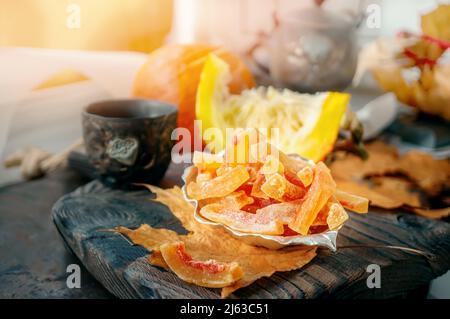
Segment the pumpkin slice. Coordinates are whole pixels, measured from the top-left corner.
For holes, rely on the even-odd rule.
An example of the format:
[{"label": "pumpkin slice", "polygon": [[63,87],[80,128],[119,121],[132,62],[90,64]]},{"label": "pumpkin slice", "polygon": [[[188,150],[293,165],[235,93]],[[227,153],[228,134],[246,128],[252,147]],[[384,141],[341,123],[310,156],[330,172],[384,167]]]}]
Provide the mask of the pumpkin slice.
[{"label": "pumpkin slice", "polygon": [[313,94],[302,94],[285,89],[279,90],[269,87],[261,87],[244,91],[237,95],[228,94],[227,85],[230,78],[230,69],[225,61],[211,53],[204,65],[197,91],[196,106],[196,113],[197,119],[202,120],[202,130],[213,128],[222,132],[221,139],[214,136],[208,137],[202,136],[214,152],[224,149],[226,128],[242,128],[246,127],[267,128],[267,140],[275,145],[286,154],[295,153],[315,161],[322,160],[332,149],[338,135],[342,119],[347,109],[350,98],[349,94],[344,93],[328,92]]},{"label": "pumpkin slice", "polygon": [[[229,71],[229,85],[225,89],[235,93],[238,93],[247,88],[255,86],[253,76],[240,57],[221,47],[201,44],[167,44],[155,50],[149,55],[147,60],[140,68],[137,73],[133,84],[132,93],[133,96],[149,99],[155,99],[178,106],[177,126],[188,129],[192,137],[196,134],[194,129],[196,93],[204,64],[209,54],[213,53],[220,57],[228,67]],[[195,144],[192,138],[192,146]]]},{"label": "pumpkin slice", "polygon": [[234,262],[229,263],[221,262],[212,259],[205,261],[196,260],[186,252],[184,242],[176,242],[160,245],[160,251],[166,264],[179,278],[187,282],[200,286],[212,288],[222,288],[230,285],[242,278],[243,272],[238,263]]}]

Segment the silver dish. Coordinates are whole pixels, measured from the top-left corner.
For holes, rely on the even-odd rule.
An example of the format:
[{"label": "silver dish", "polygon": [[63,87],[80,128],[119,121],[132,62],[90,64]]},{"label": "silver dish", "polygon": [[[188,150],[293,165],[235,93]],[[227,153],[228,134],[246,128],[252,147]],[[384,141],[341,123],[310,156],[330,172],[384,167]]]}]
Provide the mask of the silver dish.
[{"label": "silver dish", "polygon": [[248,244],[256,246],[260,246],[276,250],[287,246],[300,245],[326,247],[333,251],[336,251],[336,240],[338,232],[340,228],[316,234],[304,236],[303,235],[293,236],[277,236],[258,234],[246,233],[233,229],[228,226],[208,220],[199,214],[200,208],[197,200],[189,198],[187,194],[186,187],[187,184],[195,180],[197,173],[196,167],[192,166],[186,168],[182,176],[184,183],[182,189],[184,197],[187,201],[193,204],[194,208],[194,218],[200,223],[224,229],[234,237]]}]

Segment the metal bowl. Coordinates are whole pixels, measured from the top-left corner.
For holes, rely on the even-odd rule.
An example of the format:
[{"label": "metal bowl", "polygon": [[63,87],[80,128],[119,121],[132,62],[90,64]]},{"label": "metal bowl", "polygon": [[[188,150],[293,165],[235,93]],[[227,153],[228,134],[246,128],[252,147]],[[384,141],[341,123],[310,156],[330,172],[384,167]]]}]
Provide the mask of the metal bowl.
[{"label": "metal bowl", "polygon": [[[256,246],[260,246],[275,250],[288,246],[298,245],[315,246],[319,246],[326,247],[333,251],[336,251],[336,240],[338,232],[340,228],[316,234],[304,236],[303,235],[293,236],[276,236],[259,234],[245,233],[234,229],[226,225],[211,221],[200,215],[200,208],[197,200],[190,198],[187,194],[186,185],[191,182],[194,181],[197,175],[197,167],[191,166],[184,170],[182,178],[184,182],[182,189],[184,197],[186,200],[194,205],[194,218],[200,223],[224,229],[225,230],[234,237],[248,244]],[[289,156],[299,158],[295,154]]]}]

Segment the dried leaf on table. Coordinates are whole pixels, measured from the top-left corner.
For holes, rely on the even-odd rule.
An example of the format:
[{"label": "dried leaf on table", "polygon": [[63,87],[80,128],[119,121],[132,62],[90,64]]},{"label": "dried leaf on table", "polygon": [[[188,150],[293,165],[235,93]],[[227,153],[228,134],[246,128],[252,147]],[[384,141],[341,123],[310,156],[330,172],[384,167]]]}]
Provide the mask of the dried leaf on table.
[{"label": "dried leaf on table", "polygon": [[398,172],[403,173],[416,183],[419,187],[429,195],[434,196],[440,193],[445,188],[450,188],[450,163],[446,160],[437,160],[425,153],[417,151],[412,151],[402,156],[398,165]]},{"label": "dried leaf on table", "polygon": [[398,208],[403,206],[408,203],[402,199],[403,195],[397,196],[390,194],[383,194],[377,189],[373,187],[369,186],[369,184],[362,182],[358,182],[342,180],[337,180],[337,185],[339,189],[344,191],[368,198],[370,200],[370,204],[373,206],[379,207],[387,209],[393,209]]},{"label": "dried leaf on table", "polygon": [[423,209],[424,204],[421,199],[427,196],[436,196],[450,187],[450,163],[446,160],[436,160],[429,155],[418,151],[412,151],[400,156],[395,147],[383,143],[378,140],[366,146],[369,153],[369,159],[365,161],[353,155],[347,154],[338,154],[338,160],[329,165],[339,189],[368,198],[373,206],[389,209],[406,207],[420,215],[432,218],[441,218],[449,215],[447,208],[434,210]]},{"label": "dried leaf on table", "polygon": [[169,266],[168,266],[163,257],[160,251],[161,250],[154,249],[156,250],[153,250],[151,255],[149,255],[148,260],[152,265],[163,268],[167,270],[170,270]]},{"label": "dried leaf on table", "polygon": [[425,217],[433,219],[438,219],[450,216],[450,207],[445,207],[447,208],[437,209],[421,209],[417,208],[413,209],[414,212],[419,215]]},{"label": "dried leaf on table", "polygon": [[414,191],[414,184],[404,178],[387,176],[383,176],[381,177],[375,177],[371,179],[371,180],[374,185],[372,189],[385,196],[390,197],[396,199],[400,201],[406,205],[413,207],[421,207],[420,194],[416,191]]},{"label": "dried leaf on table", "polygon": [[228,263],[237,262],[243,271],[243,277],[231,285],[222,288],[222,297],[226,297],[238,289],[249,285],[261,277],[270,276],[277,271],[288,271],[301,268],[312,260],[315,256],[316,247],[306,247],[300,246],[287,248],[279,250],[271,250],[246,244],[233,237],[221,229],[198,223],[194,218],[194,207],[184,199],[181,189],[177,187],[164,190],[154,186],[146,185],[150,190],[157,195],[156,200],[168,206],[171,211],[181,222],[190,233],[186,235],[179,235],[170,230],[154,228],[148,225],[143,225],[135,230],[122,227],[116,228],[119,232],[127,236],[135,243],[155,252],[148,260],[153,264],[159,266],[166,266],[159,251],[161,245],[180,241],[184,243],[186,251],[196,260],[208,261],[212,259],[219,262]]},{"label": "dried leaf on table", "polygon": [[337,180],[360,180],[367,176],[384,175],[388,173],[394,173],[396,169],[395,163],[398,161],[399,157],[397,150],[393,147],[381,142],[375,142],[365,146],[369,154],[369,157],[366,161],[354,155],[346,153],[347,154],[338,154],[344,157],[338,156],[339,159],[333,162],[330,166],[333,177]]}]

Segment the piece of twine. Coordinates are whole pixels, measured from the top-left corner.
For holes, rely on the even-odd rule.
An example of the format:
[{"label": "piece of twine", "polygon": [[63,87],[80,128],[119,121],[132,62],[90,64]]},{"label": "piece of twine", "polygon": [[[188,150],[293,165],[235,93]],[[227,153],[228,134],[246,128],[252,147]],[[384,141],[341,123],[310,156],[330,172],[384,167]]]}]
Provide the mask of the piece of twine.
[{"label": "piece of twine", "polygon": [[20,167],[21,174],[24,179],[29,180],[42,176],[59,168],[66,166],[69,155],[71,152],[83,146],[83,142],[81,138],[70,145],[70,146],[58,153],[52,154],[36,146],[27,146],[9,155],[5,160],[3,164],[7,168]]}]

